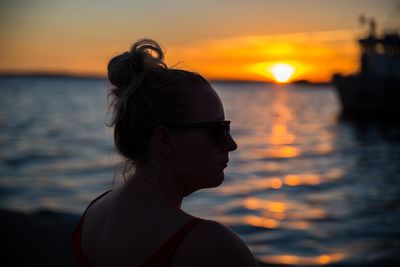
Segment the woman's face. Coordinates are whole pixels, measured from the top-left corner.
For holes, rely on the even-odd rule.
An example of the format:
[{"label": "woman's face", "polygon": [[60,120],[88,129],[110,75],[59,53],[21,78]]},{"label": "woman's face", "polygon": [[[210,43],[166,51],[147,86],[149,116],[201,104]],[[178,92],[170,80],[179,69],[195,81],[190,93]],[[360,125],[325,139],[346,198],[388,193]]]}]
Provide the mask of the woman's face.
[{"label": "woman's face", "polygon": [[[192,192],[204,188],[216,187],[222,183],[224,179],[224,170],[227,166],[229,159],[228,153],[236,149],[237,145],[229,133],[224,140],[217,142],[216,135],[219,129],[200,128],[177,130],[172,161],[174,168],[178,174],[180,179],[183,179],[188,188]],[[220,98],[212,87],[205,84],[195,85],[191,84],[189,90],[185,90],[183,98],[183,106],[185,113],[185,118],[183,123],[192,123],[215,122],[225,120],[224,110]]]}]

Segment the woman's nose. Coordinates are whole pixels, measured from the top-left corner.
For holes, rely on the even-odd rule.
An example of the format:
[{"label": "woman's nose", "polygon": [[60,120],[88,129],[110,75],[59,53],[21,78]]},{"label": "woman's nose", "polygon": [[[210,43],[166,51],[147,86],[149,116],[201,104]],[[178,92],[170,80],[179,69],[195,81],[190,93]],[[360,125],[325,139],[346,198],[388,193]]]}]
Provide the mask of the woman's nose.
[{"label": "woman's nose", "polygon": [[237,145],[237,144],[233,138],[230,133],[229,133],[227,137],[223,146],[223,150],[228,151],[232,151],[236,150],[238,146]]}]

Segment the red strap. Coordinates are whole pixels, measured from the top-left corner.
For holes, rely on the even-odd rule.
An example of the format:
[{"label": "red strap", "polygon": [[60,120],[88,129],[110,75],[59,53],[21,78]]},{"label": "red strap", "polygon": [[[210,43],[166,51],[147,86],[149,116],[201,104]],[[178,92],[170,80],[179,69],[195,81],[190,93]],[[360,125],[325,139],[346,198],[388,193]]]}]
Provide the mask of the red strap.
[{"label": "red strap", "polygon": [[145,267],[166,266],[171,258],[174,252],[185,237],[192,229],[197,223],[204,220],[196,217],[192,219],[183,227],[168,240],[158,251],[139,267]]},{"label": "red strap", "polygon": [[81,246],[81,242],[82,228],[84,217],[86,213],[90,206],[102,197],[108,193],[113,190],[108,190],[96,198],[92,201],[90,203],[87,207],[84,213],[81,217],[78,224],[75,229],[72,235],[71,242],[72,249],[74,254],[74,266],[77,267],[88,267],[92,266],[90,264],[85,257],[82,251]]}]

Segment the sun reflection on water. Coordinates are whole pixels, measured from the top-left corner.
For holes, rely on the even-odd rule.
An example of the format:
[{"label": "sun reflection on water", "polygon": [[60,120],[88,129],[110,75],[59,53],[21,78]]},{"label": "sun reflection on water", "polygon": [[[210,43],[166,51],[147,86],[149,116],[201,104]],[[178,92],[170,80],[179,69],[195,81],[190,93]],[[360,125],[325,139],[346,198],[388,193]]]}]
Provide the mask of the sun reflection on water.
[{"label": "sun reflection on water", "polygon": [[283,202],[277,202],[265,200],[258,199],[254,197],[250,197],[245,199],[243,204],[246,208],[251,209],[265,209],[272,212],[284,212],[286,208],[286,204]]},{"label": "sun reflection on water", "polygon": [[275,220],[269,218],[265,218],[256,216],[245,216],[244,219],[247,224],[258,227],[269,228],[276,228],[279,226],[279,222]]},{"label": "sun reflection on water", "polygon": [[261,260],[266,263],[272,264],[276,264],[299,265],[324,265],[337,262],[343,259],[345,254],[341,253],[335,253],[333,254],[325,254],[316,256],[312,256],[306,257],[306,256],[284,255],[273,255],[265,256],[261,257]]},{"label": "sun reflection on water", "polygon": [[232,182],[228,184],[223,185],[220,189],[220,193],[225,194],[246,193],[265,190],[266,189],[271,189],[278,190],[285,186],[291,187],[306,186],[313,186],[332,181],[341,177],[343,170],[337,169],[322,175],[315,173],[293,174],[289,174],[282,177],[270,177],[262,178],[264,177],[253,176],[247,179],[242,181]]},{"label": "sun reflection on water", "polygon": [[292,144],[295,140],[295,136],[289,132],[286,125],[282,124],[274,124],[272,128],[272,132],[268,138],[268,142],[273,145],[287,145]]},{"label": "sun reflection on water", "polygon": [[299,174],[295,175],[292,174],[284,176],[284,180],[285,184],[290,186],[309,185],[315,185],[320,184],[321,180],[321,178],[316,174]]}]

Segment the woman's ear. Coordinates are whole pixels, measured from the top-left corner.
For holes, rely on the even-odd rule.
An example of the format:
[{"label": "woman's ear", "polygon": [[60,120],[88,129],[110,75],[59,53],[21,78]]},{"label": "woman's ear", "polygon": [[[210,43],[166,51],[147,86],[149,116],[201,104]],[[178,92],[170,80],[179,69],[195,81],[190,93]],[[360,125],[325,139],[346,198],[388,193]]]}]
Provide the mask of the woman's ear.
[{"label": "woman's ear", "polygon": [[159,151],[163,154],[166,155],[170,155],[172,151],[172,143],[170,131],[167,127],[163,126],[159,126],[153,131],[152,141],[155,146],[155,149]]}]

